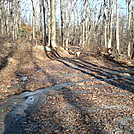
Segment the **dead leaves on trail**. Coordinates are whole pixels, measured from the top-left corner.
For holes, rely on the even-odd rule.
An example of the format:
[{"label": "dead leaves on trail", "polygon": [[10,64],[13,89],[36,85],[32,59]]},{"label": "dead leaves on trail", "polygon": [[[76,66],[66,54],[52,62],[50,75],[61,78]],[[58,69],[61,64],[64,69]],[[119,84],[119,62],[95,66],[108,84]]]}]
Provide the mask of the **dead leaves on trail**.
[{"label": "dead leaves on trail", "polygon": [[[55,91],[48,94],[47,99],[43,98],[44,99],[43,103],[39,107],[38,113],[33,114],[33,118],[38,122],[41,123],[41,128],[40,133],[44,134],[44,133],[73,134],[92,134],[96,133],[101,134],[109,133],[117,134],[118,132],[122,134],[127,132],[131,134],[133,131],[133,118],[134,120],[133,112],[133,101],[134,96],[132,92],[134,88],[134,83],[132,77],[126,78],[120,75],[127,70],[125,66],[121,66],[103,60],[98,57],[93,56],[89,56],[80,58],[62,58],[55,60],[51,60],[45,57],[42,50],[40,55],[38,57],[39,50],[34,49],[33,53],[27,48],[22,48],[17,51],[9,61],[12,64],[7,64],[8,66],[1,71],[0,95],[0,99],[4,99],[4,97],[15,94],[19,94],[26,91],[33,91],[50,87]],[[58,87],[57,85],[63,83],[62,87]],[[15,60],[19,61],[19,63],[14,61]],[[25,57],[23,60],[23,56]]]},{"label": "dead leaves on trail", "polygon": [[[47,100],[44,101],[45,105],[40,106],[40,109],[36,117],[39,122],[41,121],[43,126],[41,133],[49,132],[54,133],[56,132],[61,133],[81,133],[81,132],[86,134],[86,133],[90,131],[90,126],[86,126],[83,122],[83,120],[81,112],[72,105],[66,102],[69,101],[65,99],[64,96],[65,95],[60,95],[59,92],[56,92],[48,94]],[[45,121],[44,119],[45,117]]]}]

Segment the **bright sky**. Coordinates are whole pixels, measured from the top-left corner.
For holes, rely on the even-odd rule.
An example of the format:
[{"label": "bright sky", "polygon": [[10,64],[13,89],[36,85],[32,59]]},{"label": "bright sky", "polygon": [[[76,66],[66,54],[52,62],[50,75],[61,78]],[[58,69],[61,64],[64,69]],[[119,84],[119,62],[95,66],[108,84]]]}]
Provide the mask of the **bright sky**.
[{"label": "bright sky", "polygon": [[[31,5],[31,0],[21,0],[21,5],[22,9],[25,9],[22,11],[22,15],[24,18],[24,15],[26,19],[29,23],[30,20],[30,17],[32,12],[31,8],[32,10]],[[126,10],[125,12],[126,6],[126,0],[118,0],[120,8],[120,13],[122,14],[126,14]],[[38,8],[39,3],[37,2],[40,0],[32,0],[34,1],[34,5],[36,5],[36,10],[38,14],[39,12],[39,6]],[[60,13],[59,6],[56,7],[58,7],[57,10],[57,16],[61,15],[58,13]],[[132,4],[134,7],[134,1],[132,0]],[[100,2],[103,2],[103,0],[100,0]],[[57,4],[59,1],[60,0],[57,0]]]}]

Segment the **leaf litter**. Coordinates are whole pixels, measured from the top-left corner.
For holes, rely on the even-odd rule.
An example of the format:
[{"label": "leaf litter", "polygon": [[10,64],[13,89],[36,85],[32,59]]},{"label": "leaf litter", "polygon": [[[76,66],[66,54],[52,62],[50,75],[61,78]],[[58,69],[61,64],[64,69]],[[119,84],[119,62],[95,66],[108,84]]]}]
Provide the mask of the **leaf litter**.
[{"label": "leaf litter", "polygon": [[[43,103],[39,104],[38,110],[27,117],[31,119],[40,124],[40,129],[30,130],[29,129],[28,133],[37,133],[43,134],[47,133],[68,134],[102,134],[132,134],[134,131],[134,109],[134,96],[133,92],[134,86],[134,80],[133,76],[126,78],[119,75],[124,71],[125,72],[127,68],[126,66],[121,66],[117,64],[110,62],[102,59],[98,57],[97,58],[90,56],[86,56],[78,58],[70,58],[66,59],[62,58],[53,60],[46,58],[40,58],[27,56],[29,57],[21,63],[13,63],[1,71],[1,82],[0,84],[1,88],[0,93],[1,105],[5,104],[7,98],[16,94],[20,94],[27,91],[31,92],[49,87],[53,87],[58,84],[71,82],[75,83],[59,88],[53,89],[53,92],[47,93],[45,98],[41,97]],[[22,54],[26,48],[21,50]],[[25,116],[20,113],[19,116]],[[26,78],[25,81],[21,79]],[[116,77],[118,79],[112,79]],[[2,114],[5,111],[1,111]],[[0,125],[1,129],[3,127]],[[20,50],[17,51],[20,53]]]}]

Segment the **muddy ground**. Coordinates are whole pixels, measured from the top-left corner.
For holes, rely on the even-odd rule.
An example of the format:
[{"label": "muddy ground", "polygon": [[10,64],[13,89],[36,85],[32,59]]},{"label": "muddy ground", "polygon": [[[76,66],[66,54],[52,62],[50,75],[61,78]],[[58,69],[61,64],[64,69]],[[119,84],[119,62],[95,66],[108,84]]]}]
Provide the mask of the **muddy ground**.
[{"label": "muddy ground", "polygon": [[1,133],[8,134],[51,134],[55,133],[60,134],[133,134],[134,130],[134,84],[134,75],[133,77],[134,69],[133,64],[128,66],[129,65],[122,64],[113,60],[109,60],[90,51],[85,54],[84,53],[79,57],[74,57],[70,58],[66,57],[55,57],[52,59],[47,58],[45,54],[42,46],[34,46],[30,43],[20,40],[8,45],[15,51],[4,53],[2,58],[6,58],[4,65],[1,63],[0,80],[0,98],[1,108],[0,121]]}]

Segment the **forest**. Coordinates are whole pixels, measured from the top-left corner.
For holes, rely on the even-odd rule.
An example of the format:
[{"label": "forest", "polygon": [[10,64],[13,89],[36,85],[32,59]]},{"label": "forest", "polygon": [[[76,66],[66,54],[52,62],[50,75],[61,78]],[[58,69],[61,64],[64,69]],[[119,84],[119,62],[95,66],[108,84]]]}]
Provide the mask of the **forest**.
[{"label": "forest", "polygon": [[133,134],[134,130],[133,124],[134,118],[134,43],[134,0],[0,0],[0,133],[3,134]]},{"label": "forest", "polygon": [[46,44],[50,46],[50,44],[55,47],[55,45],[60,45],[64,48],[68,48],[70,46],[78,46],[82,48],[91,49],[96,49],[102,51],[106,49],[112,49],[113,53],[118,55],[123,54],[130,58],[133,58],[134,28],[134,4],[132,0],[95,0],[90,1],[86,0],[68,0],[64,1],[60,0],[54,1],[49,1],[35,0],[37,1],[30,0],[26,2],[25,0],[12,0],[14,1],[8,0],[6,1],[2,0],[0,7],[0,13],[1,23],[0,21],[1,36],[4,37],[12,38],[13,40],[19,37],[24,37],[31,40],[38,42],[42,41]]}]

